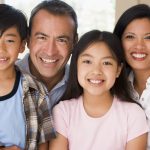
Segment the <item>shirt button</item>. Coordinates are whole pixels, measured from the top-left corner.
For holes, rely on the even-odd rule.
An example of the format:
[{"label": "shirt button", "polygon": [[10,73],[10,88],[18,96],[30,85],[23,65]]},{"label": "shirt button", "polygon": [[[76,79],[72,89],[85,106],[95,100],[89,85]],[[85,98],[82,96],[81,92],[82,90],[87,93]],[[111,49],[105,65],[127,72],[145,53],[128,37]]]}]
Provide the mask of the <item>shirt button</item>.
[{"label": "shirt button", "polygon": [[144,101],[144,98],[141,98],[142,101]]}]

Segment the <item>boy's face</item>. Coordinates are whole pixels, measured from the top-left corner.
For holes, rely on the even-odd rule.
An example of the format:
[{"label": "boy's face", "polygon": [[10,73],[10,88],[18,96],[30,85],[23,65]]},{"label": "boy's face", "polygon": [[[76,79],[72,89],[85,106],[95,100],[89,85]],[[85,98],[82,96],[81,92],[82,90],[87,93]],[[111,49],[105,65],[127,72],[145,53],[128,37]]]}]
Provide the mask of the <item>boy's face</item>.
[{"label": "boy's face", "polygon": [[19,53],[23,52],[25,47],[25,42],[20,40],[22,39],[21,38],[16,28],[17,27],[11,27],[9,28],[3,32],[3,33],[0,37],[0,71],[2,71],[10,69],[13,67],[14,67],[14,65]]}]

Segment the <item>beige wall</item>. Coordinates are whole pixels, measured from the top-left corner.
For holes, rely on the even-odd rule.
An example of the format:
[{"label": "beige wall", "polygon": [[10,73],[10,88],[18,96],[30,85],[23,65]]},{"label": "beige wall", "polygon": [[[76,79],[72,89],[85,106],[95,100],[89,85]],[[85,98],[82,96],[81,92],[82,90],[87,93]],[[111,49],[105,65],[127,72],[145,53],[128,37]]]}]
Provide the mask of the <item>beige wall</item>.
[{"label": "beige wall", "polygon": [[115,20],[117,21],[121,14],[128,8],[132,6],[140,3],[144,3],[150,5],[150,0],[116,0],[116,13]]},{"label": "beige wall", "polygon": [[4,1],[5,0],[0,0],[0,3],[3,3]]}]

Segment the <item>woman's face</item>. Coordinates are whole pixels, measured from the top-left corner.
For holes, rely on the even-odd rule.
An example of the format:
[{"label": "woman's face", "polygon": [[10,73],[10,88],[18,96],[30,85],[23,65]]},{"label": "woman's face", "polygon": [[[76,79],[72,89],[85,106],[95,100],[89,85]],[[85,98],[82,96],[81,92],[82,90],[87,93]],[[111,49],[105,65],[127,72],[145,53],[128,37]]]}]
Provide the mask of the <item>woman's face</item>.
[{"label": "woman's face", "polygon": [[126,60],[129,65],[130,65],[133,70],[133,71],[140,70],[147,71],[145,70],[150,70],[150,19],[146,18],[139,18],[141,19],[136,19],[129,23],[124,32],[122,36],[122,41],[123,47],[125,51]]}]

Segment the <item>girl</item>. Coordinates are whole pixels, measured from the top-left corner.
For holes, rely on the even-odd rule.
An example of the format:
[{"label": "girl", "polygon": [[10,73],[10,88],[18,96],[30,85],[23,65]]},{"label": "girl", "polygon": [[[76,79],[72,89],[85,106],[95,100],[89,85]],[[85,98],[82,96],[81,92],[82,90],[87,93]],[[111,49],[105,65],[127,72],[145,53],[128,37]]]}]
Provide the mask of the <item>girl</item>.
[{"label": "girl", "polygon": [[[140,103],[144,110],[146,114],[148,121],[150,127],[150,7],[147,5],[143,4],[139,4],[132,7],[125,11],[120,18],[115,26],[114,33],[121,39],[124,50],[127,64],[128,64],[129,68],[129,81],[133,95],[133,99]],[[148,145],[147,149],[149,149],[150,150],[150,133],[149,136],[148,141]]]},{"label": "girl", "polygon": [[125,74],[124,57],[121,45],[116,36],[108,32],[101,32],[96,29],[85,34],[81,39],[73,51],[71,63],[69,80],[67,89],[62,99],[67,99],[69,100],[62,101],[54,107],[53,111],[55,127],[58,134],[57,138],[50,143],[49,150],[95,150],[101,149],[104,150],[143,150],[146,148],[146,144],[148,128],[145,115],[143,111],[131,98]]}]

